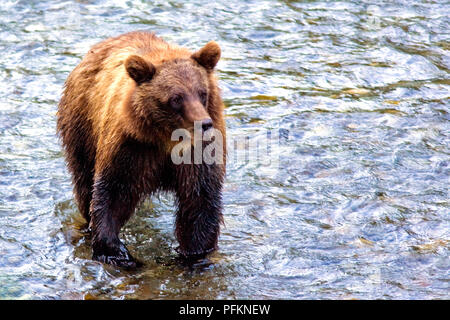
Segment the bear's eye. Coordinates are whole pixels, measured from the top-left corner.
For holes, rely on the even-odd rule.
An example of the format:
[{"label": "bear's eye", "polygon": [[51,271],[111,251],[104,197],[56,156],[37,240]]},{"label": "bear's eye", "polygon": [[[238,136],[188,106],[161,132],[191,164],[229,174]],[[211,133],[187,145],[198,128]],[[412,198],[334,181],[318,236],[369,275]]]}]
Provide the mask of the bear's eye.
[{"label": "bear's eye", "polygon": [[199,94],[198,92],[200,100],[203,105],[206,106],[207,100],[207,95],[206,91],[199,91]]},{"label": "bear's eye", "polygon": [[171,107],[176,111],[180,111],[182,107],[183,101],[183,97],[180,95],[176,95],[172,97],[171,97],[169,101]]}]

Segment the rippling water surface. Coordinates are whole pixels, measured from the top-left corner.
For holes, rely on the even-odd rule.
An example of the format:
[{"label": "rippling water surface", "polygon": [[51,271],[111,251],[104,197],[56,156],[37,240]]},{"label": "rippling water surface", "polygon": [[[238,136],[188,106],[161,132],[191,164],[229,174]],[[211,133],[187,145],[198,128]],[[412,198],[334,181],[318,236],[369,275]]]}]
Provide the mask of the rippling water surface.
[{"label": "rippling water surface", "polygon": [[[222,1],[21,1],[4,0],[0,5],[0,224],[0,298],[120,299],[125,298],[154,299],[232,299],[236,298],[277,299],[449,298],[450,262],[449,175],[450,171],[449,48],[450,5],[445,1]],[[145,201],[120,235],[130,249],[146,266],[138,272],[125,272],[90,260],[90,238],[85,233],[73,198],[72,189],[55,128],[55,114],[63,82],[91,45],[107,37],[138,29],[154,31],[165,39],[196,50],[210,40],[219,41],[224,55],[217,68],[225,102],[229,138],[264,134],[268,129],[281,133],[280,142],[270,150],[279,157],[278,170],[253,162],[229,162],[224,197],[225,225],[219,242],[220,250],[191,269],[178,263],[173,232],[173,198],[165,194]]]}]

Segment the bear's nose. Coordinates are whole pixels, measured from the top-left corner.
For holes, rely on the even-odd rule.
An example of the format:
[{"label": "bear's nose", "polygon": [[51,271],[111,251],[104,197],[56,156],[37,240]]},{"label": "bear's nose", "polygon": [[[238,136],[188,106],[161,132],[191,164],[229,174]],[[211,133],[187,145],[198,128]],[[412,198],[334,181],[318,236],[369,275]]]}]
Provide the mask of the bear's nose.
[{"label": "bear's nose", "polygon": [[213,127],[213,123],[211,119],[205,119],[203,120],[202,121],[202,128],[204,132],[205,132],[211,128]]}]

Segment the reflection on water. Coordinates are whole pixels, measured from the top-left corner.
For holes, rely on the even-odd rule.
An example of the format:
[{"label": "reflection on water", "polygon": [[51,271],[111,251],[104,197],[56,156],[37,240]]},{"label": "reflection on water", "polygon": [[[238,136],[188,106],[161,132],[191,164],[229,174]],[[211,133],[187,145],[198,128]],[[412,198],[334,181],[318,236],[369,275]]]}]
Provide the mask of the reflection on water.
[{"label": "reflection on water", "polygon": [[[229,1],[225,2],[185,1],[18,1],[6,0],[0,6],[0,78],[0,146],[0,298],[138,299],[329,298],[426,298],[449,299],[449,253],[449,76],[450,60],[448,42],[450,7],[442,2],[416,1],[335,2],[307,1]],[[126,272],[90,260],[90,239],[74,204],[69,176],[55,132],[55,113],[64,80],[91,45],[106,37],[137,29],[152,30],[166,39],[194,49],[213,39],[220,43],[224,55],[217,69],[226,104],[228,136],[257,136],[274,129],[280,133],[281,143],[271,148],[279,157],[279,168],[275,172],[262,165],[229,161],[225,191],[225,224],[220,240],[220,250],[192,268],[178,262],[173,233],[173,197],[163,194],[144,202],[121,235],[131,251],[146,264],[142,271]]]}]

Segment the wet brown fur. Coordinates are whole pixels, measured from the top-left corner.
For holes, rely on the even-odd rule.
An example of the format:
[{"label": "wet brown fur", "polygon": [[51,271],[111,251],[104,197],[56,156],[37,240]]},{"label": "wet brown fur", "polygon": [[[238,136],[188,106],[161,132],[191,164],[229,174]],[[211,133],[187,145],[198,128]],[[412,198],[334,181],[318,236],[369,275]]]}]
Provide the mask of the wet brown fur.
[{"label": "wet brown fur", "polygon": [[[222,215],[221,190],[225,172],[225,164],[175,165],[171,162],[170,151],[174,143],[170,139],[173,130],[181,127],[190,129],[194,120],[211,119],[215,128],[220,130],[225,139],[225,124],[223,116],[223,105],[213,70],[220,55],[220,48],[212,41],[195,54],[184,48],[167,43],[153,34],[146,32],[131,32],[99,43],[93,47],[68,77],[59,106],[57,118],[57,129],[61,137],[69,169],[73,179],[75,197],[81,213],[90,224],[93,235],[93,250],[95,259],[125,267],[136,267],[136,262],[117,237],[121,228],[129,218],[142,198],[159,190],[175,192],[177,199],[176,233],[180,253],[185,256],[203,255],[217,248],[217,241]],[[168,107],[171,96],[178,93],[184,93],[183,113],[176,112]],[[206,90],[207,98],[204,107],[196,94],[197,90]]]}]

